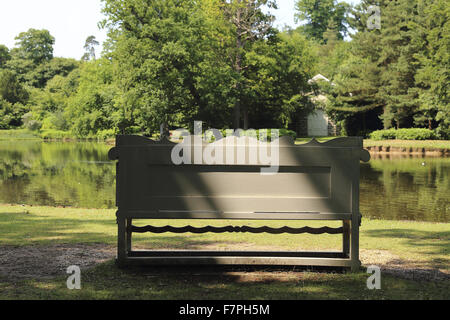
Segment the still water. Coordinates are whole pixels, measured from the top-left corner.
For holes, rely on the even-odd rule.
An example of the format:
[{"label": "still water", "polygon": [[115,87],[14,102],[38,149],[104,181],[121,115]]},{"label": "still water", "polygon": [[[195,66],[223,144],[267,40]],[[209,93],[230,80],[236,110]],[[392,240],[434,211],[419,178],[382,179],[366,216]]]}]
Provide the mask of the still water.
[{"label": "still water", "polygon": [[[115,208],[115,163],[108,160],[107,153],[111,146],[99,143],[46,143],[35,141],[0,141],[0,203],[24,204],[54,206],[69,206],[87,208]],[[360,208],[364,217],[382,218],[393,220],[409,220],[443,222],[450,222],[450,158],[395,158],[393,159],[373,159],[367,164],[361,164],[361,191]]]}]

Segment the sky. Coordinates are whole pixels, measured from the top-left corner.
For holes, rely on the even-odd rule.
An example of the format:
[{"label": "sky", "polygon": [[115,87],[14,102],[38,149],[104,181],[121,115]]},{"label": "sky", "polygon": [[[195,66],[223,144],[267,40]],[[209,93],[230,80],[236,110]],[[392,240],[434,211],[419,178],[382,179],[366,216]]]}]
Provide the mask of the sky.
[{"label": "sky", "polygon": [[[4,44],[9,48],[13,48],[16,42],[14,38],[21,32],[26,31],[31,28],[38,29],[47,29],[55,37],[54,56],[80,59],[84,52],[83,46],[87,36],[94,35],[101,44],[106,38],[106,32],[98,28],[97,24],[104,18],[101,12],[101,0],[0,0],[0,44]],[[275,26],[280,28],[287,25],[295,28],[294,15],[294,6],[295,0],[277,0],[279,9],[273,12],[276,17]],[[358,3],[360,0],[346,0],[350,3]]]}]

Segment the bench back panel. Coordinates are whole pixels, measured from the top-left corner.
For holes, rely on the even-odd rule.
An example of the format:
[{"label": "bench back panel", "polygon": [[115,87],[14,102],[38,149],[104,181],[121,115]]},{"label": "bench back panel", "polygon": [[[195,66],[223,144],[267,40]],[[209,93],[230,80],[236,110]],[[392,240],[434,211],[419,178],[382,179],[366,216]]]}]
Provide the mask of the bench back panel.
[{"label": "bench back panel", "polygon": [[[314,142],[306,145],[297,146],[283,141],[279,144],[279,166],[278,173],[271,175],[261,175],[261,168],[266,167],[249,162],[248,154],[253,146],[244,143],[247,156],[244,163],[231,165],[218,161],[212,166],[196,160],[197,164],[173,164],[171,157],[174,144],[168,142],[160,143],[138,137],[123,136],[117,140],[117,145],[111,158],[119,158],[117,177],[117,196],[119,211],[124,214],[128,213],[151,218],[193,218],[196,214],[208,213],[219,218],[226,214],[232,214],[236,218],[246,219],[252,214],[270,213],[271,218],[291,213],[323,214],[328,213],[352,213],[352,192],[359,188],[359,164],[362,147],[360,140],[352,139],[332,144],[319,144]],[[235,141],[235,154],[242,145]],[[204,144],[202,151],[209,145]]]}]

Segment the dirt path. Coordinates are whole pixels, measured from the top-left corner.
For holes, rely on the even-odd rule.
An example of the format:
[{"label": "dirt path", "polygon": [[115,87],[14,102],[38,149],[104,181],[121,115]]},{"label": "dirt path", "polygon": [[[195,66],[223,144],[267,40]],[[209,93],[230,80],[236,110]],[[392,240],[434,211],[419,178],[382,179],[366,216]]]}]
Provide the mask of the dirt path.
[{"label": "dirt path", "polygon": [[[41,246],[23,246],[19,247],[11,246],[0,246],[0,277],[12,281],[22,279],[42,279],[65,275],[67,267],[75,264],[84,270],[106,261],[113,259],[115,256],[115,247],[102,244],[72,244],[68,245],[58,244],[59,245]],[[445,279],[450,281],[450,275],[448,270],[442,270],[423,267],[418,263],[405,261],[387,251],[377,250],[361,250],[361,259],[363,266],[376,265],[382,269],[382,272],[409,279],[436,281]],[[271,278],[275,277],[273,272],[264,272],[266,277]],[[282,273],[276,273],[280,281],[282,281]],[[252,277],[252,273],[244,272],[248,277]],[[258,277],[261,278],[261,273],[258,273]],[[284,272],[288,277],[288,273]],[[212,250],[215,248],[208,248]]]},{"label": "dirt path", "polygon": [[83,269],[91,267],[113,258],[115,254],[115,247],[100,244],[92,245],[75,244],[67,245],[62,245],[61,244],[48,246],[23,246],[19,247],[9,246],[0,246],[0,277],[4,277],[11,280],[18,279],[40,279],[53,277],[66,274],[67,266],[76,265]]}]

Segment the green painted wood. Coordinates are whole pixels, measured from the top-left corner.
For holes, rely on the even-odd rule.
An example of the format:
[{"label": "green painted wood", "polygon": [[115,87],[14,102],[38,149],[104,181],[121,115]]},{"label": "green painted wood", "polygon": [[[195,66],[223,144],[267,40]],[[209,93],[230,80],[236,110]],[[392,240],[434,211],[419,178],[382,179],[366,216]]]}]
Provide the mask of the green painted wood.
[{"label": "green painted wood", "polygon": [[[188,150],[193,156],[196,151],[204,152],[213,146],[225,146],[223,159],[211,165],[200,159],[193,159],[192,164],[174,165],[170,156],[175,144],[166,140],[156,141],[136,136],[117,136],[115,147],[110,150],[109,159],[118,161],[117,168],[118,240],[118,265],[139,264],[147,258],[150,264],[182,263],[191,264],[275,264],[348,266],[355,272],[360,268],[359,253],[359,161],[369,161],[370,154],[363,149],[362,138],[341,138],[322,143],[313,140],[306,144],[297,146],[288,138],[284,137],[275,143],[279,148],[279,173],[271,176],[262,176],[260,171],[264,166],[255,162],[252,155],[256,148],[256,139],[229,137],[210,144],[205,142]],[[343,255],[349,259],[326,257],[320,258],[314,257],[218,257],[213,254],[207,257],[130,257],[132,232],[146,230],[132,227],[132,219],[207,219],[242,220],[343,220],[343,228],[336,228],[343,233]],[[169,226],[162,229],[150,229],[155,232],[177,230]],[[236,164],[228,164],[227,157],[234,160]],[[197,138],[190,136],[185,138],[191,142]],[[260,228],[257,232],[267,230],[275,232],[279,231]],[[296,233],[300,230],[283,229]],[[243,157],[238,161],[239,154]]]},{"label": "green painted wood", "polygon": [[316,266],[339,267],[351,267],[351,260],[343,258],[325,258],[303,257],[269,257],[249,256],[243,257],[237,256],[233,257],[213,256],[201,257],[182,256],[178,257],[127,257],[126,264],[130,266],[153,266],[157,265],[161,266],[178,265],[188,265],[192,266],[197,265],[247,265],[298,266]]},{"label": "green painted wood", "polygon": [[216,227],[212,226],[200,227],[187,226],[183,227],[176,227],[168,226],[158,227],[149,225],[149,226],[140,227],[132,226],[128,227],[128,233],[154,233],[158,234],[165,233],[179,233],[177,234],[188,233],[200,234],[207,233],[251,233],[258,234],[262,233],[277,234],[301,234],[305,233],[314,234],[339,234],[343,233],[343,228],[332,228],[328,227],[314,228],[309,227],[295,228],[288,227],[274,228],[265,226],[261,227],[237,226],[232,226]]}]

